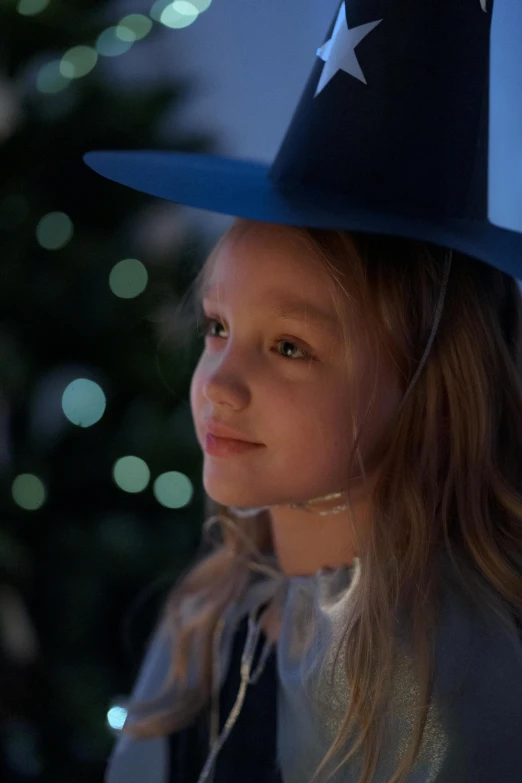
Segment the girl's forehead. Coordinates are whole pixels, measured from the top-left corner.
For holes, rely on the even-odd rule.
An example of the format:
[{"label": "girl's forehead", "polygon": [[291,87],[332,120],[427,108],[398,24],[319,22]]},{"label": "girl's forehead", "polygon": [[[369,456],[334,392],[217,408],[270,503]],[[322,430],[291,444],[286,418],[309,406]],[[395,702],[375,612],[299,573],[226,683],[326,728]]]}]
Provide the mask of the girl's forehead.
[{"label": "girl's forehead", "polygon": [[338,336],[342,333],[358,327],[359,323],[351,296],[349,301],[339,288],[337,282],[310,246],[292,231],[272,230],[268,227],[223,238],[208,259],[204,277],[200,286],[200,299],[217,305],[236,306],[246,306],[252,314],[259,312],[301,321],[322,329],[330,336]]},{"label": "girl's forehead", "polygon": [[312,289],[316,296],[327,294],[327,289],[332,287],[332,278],[311,247],[304,242],[297,232],[289,227],[270,224],[256,224],[252,226],[241,226],[236,230],[232,229],[218,244],[207,260],[205,266],[202,292],[207,295],[210,289],[215,293],[224,286],[229,286],[236,282],[239,286],[248,290],[266,287],[274,290],[279,283],[285,291],[290,284],[295,291],[307,289]]}]

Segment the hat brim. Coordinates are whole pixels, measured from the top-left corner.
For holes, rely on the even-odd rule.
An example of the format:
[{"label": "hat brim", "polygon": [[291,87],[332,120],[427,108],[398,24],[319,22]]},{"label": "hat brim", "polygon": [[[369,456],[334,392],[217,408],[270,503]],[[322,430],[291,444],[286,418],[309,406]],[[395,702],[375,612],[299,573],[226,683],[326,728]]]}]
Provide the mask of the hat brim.
[{"label": "hat brim", "polygon": [[93,151],[84,155],[84,161],[93,170],[108,179],[146,194],[183,205],[226,215],[279,224],[329,229],[340,229],[385,234],[426,241],[456,250],[490,264],[518,278],[522,279],[522,234],[497,227],[487,221],[442,217],[435,219],[418,212],[403,213],[367,208],[344,195],[306,186],[276,184],[269,177],[270,165],[259,162],[193,153],[150,151]]}]

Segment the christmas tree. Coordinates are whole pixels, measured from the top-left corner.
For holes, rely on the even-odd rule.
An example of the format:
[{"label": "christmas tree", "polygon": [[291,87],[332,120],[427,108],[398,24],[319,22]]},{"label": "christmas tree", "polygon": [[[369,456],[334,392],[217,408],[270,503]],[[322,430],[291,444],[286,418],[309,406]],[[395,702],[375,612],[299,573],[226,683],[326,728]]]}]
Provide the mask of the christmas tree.
[{"label": "christmas tree", "polygon": [[188,97],[192,84],[121,84],[111,71],[113,59],[151,41],[189,23],[209,4],[194,0],[194,16],[179,14],[166,2],[153,4],[149,13],[118,16],[104,0],[2,0],[0,7],[0,374],[0,460],[3,508],[0,530],[0,777],[1,781],[100,782],[118,725],[118,713],[110,706],[129,693],[162,600],[199,548],[205,508],[201,482],[201,456],[187,403],[190,377],[200,346],[196,337],[180,341],[178,307],[209,248],[201,236],[184,222],[182,209],[103,180],[83,164],[82,155],[92,149],[168,148],[194,152],[215,152],[211,137],[164,130],[166,118]]}]

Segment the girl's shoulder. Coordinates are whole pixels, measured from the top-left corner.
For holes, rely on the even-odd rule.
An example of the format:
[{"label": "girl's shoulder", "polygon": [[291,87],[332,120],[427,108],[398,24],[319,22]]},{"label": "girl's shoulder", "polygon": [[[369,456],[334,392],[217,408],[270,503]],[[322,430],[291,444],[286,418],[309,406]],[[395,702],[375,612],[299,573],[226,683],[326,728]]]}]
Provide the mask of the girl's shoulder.
[{"label": "girl's shoulder", "polygon": [[441,601],[435,653],[436,672],[440,684],[444,683],[451,689],[464,687],[466,683],[489,682],[499,688],[517,678],[522,689],[522,632],[513,613],[504,600],[480,578],[476,577],[476,591],[473,587],[466,589],[454,578],[448,576],[448,566],[443,572],[446,578],[441,587]]},{"label": "girl's shoulder", "polygon": [[473,781],[479,783],[501,780],[505,783],[519,783],[522,778],[522,638],[514,618],[502,600],[492,593],[488,602],[473,601],[462,591],[454,589],[445,593],[435,645],[433,695],[428,722],[427,744],[439,749],[440,763],[436,782]]}]

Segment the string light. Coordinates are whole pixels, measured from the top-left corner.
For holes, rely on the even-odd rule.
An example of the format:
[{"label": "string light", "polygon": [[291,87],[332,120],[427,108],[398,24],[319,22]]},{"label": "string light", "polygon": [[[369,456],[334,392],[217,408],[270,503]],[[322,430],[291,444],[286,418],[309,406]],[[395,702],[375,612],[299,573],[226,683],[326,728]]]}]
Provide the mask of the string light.
[{"label": "string light", "polygon": [[138,457],[129,455],[118,459],[114,465],[113,470],[113,478],[117,486],[123,491],[130,493],[137,493],[141,492],[148,486],[150,479],[150,471],[148,466],[144,460]]},{"label": "string light", "polygon": [[197,9],[190,3],[185,0],[176,0],[176,2],[169,4],[162,13],[160,17],[160,22],[165,26],[170,28],[179,29],[189,26],[194,22],[199,15]]},{"label": "string light", "polygon": [[80,427],[89,427],[97,423],[102,417],[105,411],[106,405],[106,398],[104,392],[98,384],[88,379],[83,378],[79,378],[70,383],[66,388],[62,397],[62,408],[64,414],[70,422]]},{"label": "string light", "polygon": [[13,499],[18,506],[26,510],[37,510],[43,506],[45,502],[47,493],[44,484],[40,478],[33,474],[21,474],[14,479],[11,490]]},{"label": "string light", "polygon": [[58,93],[67,87],[71,80],[61,72],[61,60],[52,60],[41,67],[37,75],[36,82],[37,89],[44,94],[53,94]]},{"label": "string light", "polygon": [[126,53],[131,47],[133,43],[133,40],[123,40],[118,35],[119,26],[112,26],[107,28],[99,35],[95,45],[95,47],[99,54],[106,57],[114,57]]},{"label": "string light", "polygon": [[47,8],[51,0],[19,0],[19,2],[16,10],[22,15],[27,16],[33,16],[41,12]]},{"label": "string light", "polygon": [[134,40],[140,40],[146,37],[153,27],[153,23],[150,18],[142,14],[129,14],[123,18],[117,26],[118,34],[125,41],[125,35],[132,35]]},{"label": "string light", "polygon": [[154,496],[159,503],[165,507],[172,509],[187,506],[191,499],[193,494],[193,487],[189,478],[184,474],[177,471],[172,471],[161,474],[155,481],[153,487]]},{"label": "string light", "polygon": [[134,258],[129,258],[121,261],[116,264],[111,271],[109,278],[109,283],[111,290],[117,297],[127,299],[135,298],[145,290],[148,282],[148,273],[146,268],[142,262]]},{"label": "string light", "polygon": [[96,64],[99,56],[97,51],[93,47],[81,45],[69,49],[63,56],[60,62],[60,72],[66,79],[75,79],[82,78],[92,71]]},{"label": "string light", "polygon": [[[181,29],[190,25],[206,10],[210,7],[212,0],[157,0],[150,9],[149,16],[137,13],[125,15],[116,25],[108,27],[100,33],[94,46],[80,45],[68,50],[59,60],[53,60],[43,65],[38,72],[36,82],[37,89],[44,94],[56,94],[67,88],[74,79],[82,78],[91,72],[98,62],[99,56],[114,57],[124,54],[129,51],[134,42],[144,39],[153,30],[153,20],[171,29]],[[51,0],[19,0],[17,11],[26,16],[34,15],[45,9]]]},{"label": "string light", "polygon": [[37,225],[36,234],[38,243],[44,248],[48,250],[58,250],[64,247],[71,239],[74,232],[73,223],[67,214],[62,212],[51,212],[42,217]]}]

